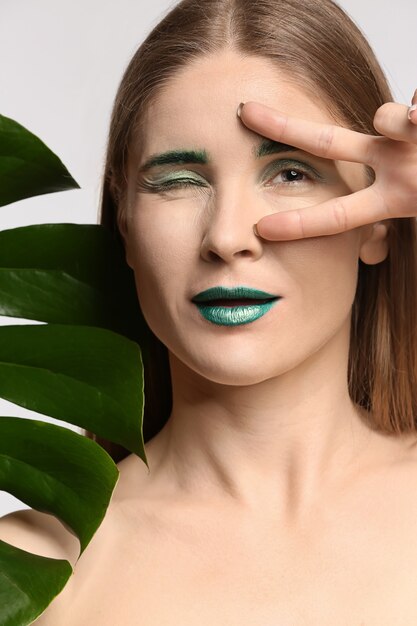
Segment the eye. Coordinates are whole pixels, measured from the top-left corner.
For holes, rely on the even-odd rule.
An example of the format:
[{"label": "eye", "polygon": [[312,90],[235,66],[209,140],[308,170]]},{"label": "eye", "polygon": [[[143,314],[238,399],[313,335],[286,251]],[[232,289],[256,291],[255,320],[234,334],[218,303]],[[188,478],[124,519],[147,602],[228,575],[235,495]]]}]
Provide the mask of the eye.
[{"label": "eye", "polygon": [[208,186],[202,178],[191,176],[189,172],[176,172],[174,175],[152,179],[143,178],[137,182],[137,191],[141,192],[156,193],[162,193],[177,189],[194,187],[195,188],[204,188]]},{"label": "eye", "polygon": [[159,187],[165,189],[178,188],[195,187],[197,186],[202,187],[206,186],[201,182],[194,179],[179,178],[175,180],[169,180],[158,184]]},{"label": "eye", "polygon": [[281,160],[278,162],[274,162],[268,169],[266,174],[269,176],[273,175],[273,178],[267,180],[271,181],[268,186],[276,187],[283,186],[298,186],[308,184],[312,184],[315,182],[324,181],[323,177],[312,167],[303,162],[291,160]]},{"label": "eye", "polygon": [[276,178],[281,177],[281,181],[279,182],[290,183],[304,181],[306,177],[306,173],[301,171],[294,168],[290,169],[284,169],[280,172]]}]

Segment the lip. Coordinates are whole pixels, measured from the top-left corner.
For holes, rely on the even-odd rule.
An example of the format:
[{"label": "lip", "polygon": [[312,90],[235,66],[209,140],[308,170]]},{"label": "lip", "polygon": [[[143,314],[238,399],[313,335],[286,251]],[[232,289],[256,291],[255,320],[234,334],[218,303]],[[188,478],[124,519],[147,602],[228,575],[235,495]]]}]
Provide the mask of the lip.
[{"label": "lip", "polygon": [[[210,323],[220,326],[238,326],[251,323],[264,316],[272,308],[273,308],[282,297],[255,288],[244,286],[231,287],[217,286],[208,289],[197,294],[192,300],[199,310],[201,315]],[[238,304],[231,302],[231,305],[213,302],[213,300],[226,300],[237,301],[243,299],[252,299],[253,303],[246,303]]]},{"label": "lip", "polygon": [[246,286],[227,287],[225,286],[215,286],[196,294],[192,299],[193,302],[197,303],[220,299],[255,299],[278,298],[278,294],[273,294],[254,288]]}]

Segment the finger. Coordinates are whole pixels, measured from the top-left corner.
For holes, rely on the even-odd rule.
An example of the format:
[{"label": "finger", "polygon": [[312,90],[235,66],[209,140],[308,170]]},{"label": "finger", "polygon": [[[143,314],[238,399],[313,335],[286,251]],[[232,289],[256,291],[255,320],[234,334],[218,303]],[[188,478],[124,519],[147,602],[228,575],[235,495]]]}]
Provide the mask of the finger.
[{"label": "finger", "polygon": [[372,185],[367,188],[346,196],[334,198],[325,202],[302,209],[272,214],[264,217],[256,224],[256,230],[261,237],[268,240],[288,240],[337,234],[367,224],[387,219],[394,216],[388,214],[388,210],[382,198]]},{"label": "finger", "polygon": [[294,146],[317,156],[329,159],[363,163],[373,165],[373,148],[378,137],[364,134],[339,126],[308,121],[300,118],[286,116],[272,108],[257,102],[247,102],[241,109],[240,116],[245,125],[259,134],[274,140]]},{"label": "finger", "polygon": [[417,125],[417,89],[416,89],[413,96],[412,101],[412,105],[409,109],[408,114],[408,118],[412,123]]},{"label": "finger", "polygon": [[374,126],[376,130],[386,137],[399,141],[404,141],[412,143],[417,143],[417,127],[414,123],[410,125],[410,121],[408,114],[410,107],[399,103],[389,102],[379,107],[374,117]]}]

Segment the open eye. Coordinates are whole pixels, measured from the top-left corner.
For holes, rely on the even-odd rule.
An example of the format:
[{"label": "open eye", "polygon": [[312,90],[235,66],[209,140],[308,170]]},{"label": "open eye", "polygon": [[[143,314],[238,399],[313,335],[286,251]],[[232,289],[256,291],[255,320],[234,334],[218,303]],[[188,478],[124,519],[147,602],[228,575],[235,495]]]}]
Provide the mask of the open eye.
[{"label": "open eye", "polygon": [[280,182],[285,183],[303,182],[308,177],[305,172],[295,168],[288,168],[280,171],[274,180],[277,178],[281,178]]},{"label": "open eye", "polygon": [[313,168],[305,163],[299,161],[289,160],[281,160],[274,163],[269,167],[267,172],[268,178],[268,185],[274,187],[283,185],[288,186],[308,184],[318,181],[324,181],[323,177]]}]

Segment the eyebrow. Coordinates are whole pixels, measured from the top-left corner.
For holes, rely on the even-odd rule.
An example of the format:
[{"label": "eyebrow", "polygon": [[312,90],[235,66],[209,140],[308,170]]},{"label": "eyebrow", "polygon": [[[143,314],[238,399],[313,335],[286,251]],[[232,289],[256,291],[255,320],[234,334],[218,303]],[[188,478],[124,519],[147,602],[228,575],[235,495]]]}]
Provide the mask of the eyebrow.
[{"label": "eyebrow", "polygon": [[[171,164],[188,164],[192,163],[201,164],[209,164],[211,160],[206,150],[173,150],[162,153],[153,155],[140,167],[140,171],[144,172],[155,166]],[[254,146],[251,151],[256,158],[260,158],[272,154],[277,154],[285,152],[301,151],[296,147],[269,139],[264,139],[258,146]]]},{"label": "eyebrow", "polygon": [[258,146],[254,146],[251,151],[257,159],[267,155],[285,152],[289,152],[300,151],[300,148],[295,147],[291,145],[269,139],[264,139]]}]

